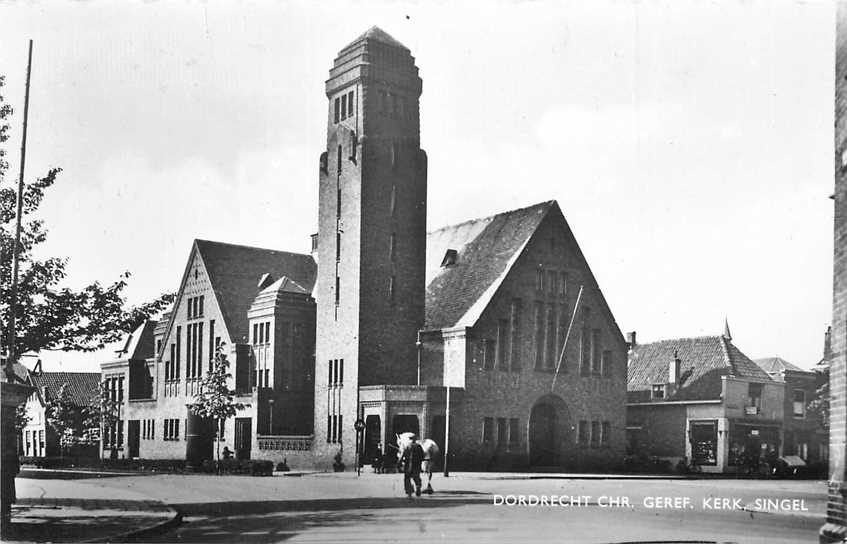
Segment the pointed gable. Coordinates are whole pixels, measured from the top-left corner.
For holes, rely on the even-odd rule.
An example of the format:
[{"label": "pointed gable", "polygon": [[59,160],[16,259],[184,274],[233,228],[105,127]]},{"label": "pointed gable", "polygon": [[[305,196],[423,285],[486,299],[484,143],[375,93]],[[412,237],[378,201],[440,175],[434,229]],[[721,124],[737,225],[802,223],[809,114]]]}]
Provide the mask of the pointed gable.
[{"label": "pointed gable", "polygon": [[204,266],[228,331],[234,340],[248,335],[248,323],[247,312],[260,290],[259,283],[265,274],[278,278],[287,277],[301,289],[311,293],[316,279],[316,264],[312,256],[294,253],[196,239],[195,244]]},{"label": "pointed gable", "polygon": [[115,352],[116,358],[131,360],[143,360],[148,358],[154,356],[154,332],[158,327],[158,322],[154,320],[146,320],[132,332],[128,334]]},{"label": "pointed gable", "polygon": [[[425,329],[436,329],[472,325],[483,311],[510,269],[551,208],[555,207],[555,201],[548,201],[525,208],[519,209],[442,228],[427,234],[426,291],[426,306]],[[449,263],[445,264],[445,257],[450,253]]]},{"label": "pointed gable", "polygon": [[742,352],[723,336],[699,337],[675,339],[637,345],[633,351],[628,367],[628,397],[631,402],[650,400],[651,385],[669,383],[669,364],[677,356],[680,360],[680,383],[675,394],[667,400],[719,400],[722,390],[722,376],[732,376],[762,380],[770,380],[769,376]]}]

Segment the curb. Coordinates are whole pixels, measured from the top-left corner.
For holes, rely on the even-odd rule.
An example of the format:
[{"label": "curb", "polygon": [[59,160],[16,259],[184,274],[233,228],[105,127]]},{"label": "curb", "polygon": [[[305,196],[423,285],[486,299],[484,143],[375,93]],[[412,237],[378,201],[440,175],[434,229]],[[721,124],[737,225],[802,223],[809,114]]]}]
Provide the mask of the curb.
[{"label": "curb", "polygon": [[165,505],[171,514],[170,518],[145,527],[135,529],[114,535],[103,537],[96,539],[84,541],[90,543],[113,542],[133,542],[141,538],[165,532],[181,524],[182,520],[182,514],[169,506]]}]

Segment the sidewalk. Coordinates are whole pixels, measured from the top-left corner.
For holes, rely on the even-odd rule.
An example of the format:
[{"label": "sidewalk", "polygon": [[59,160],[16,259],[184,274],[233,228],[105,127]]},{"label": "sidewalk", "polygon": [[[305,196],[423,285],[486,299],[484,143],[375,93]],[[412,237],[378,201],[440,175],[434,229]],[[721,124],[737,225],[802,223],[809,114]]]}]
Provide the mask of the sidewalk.
[{"label": "sidewalk", "polygon": [[[96,481],[32,479],[18,477],[16,481],[18,499],[12,508],[12,523],[8,534],[3,534],[3,542],[28,542],[39,541],[62,542],[113,542],[128,541],[142,534],[166,529],[179,523],[180,517],[176,511],[162,503],[136,492],[97,485]],[[102,474],[108,478],[112,474]]]}]

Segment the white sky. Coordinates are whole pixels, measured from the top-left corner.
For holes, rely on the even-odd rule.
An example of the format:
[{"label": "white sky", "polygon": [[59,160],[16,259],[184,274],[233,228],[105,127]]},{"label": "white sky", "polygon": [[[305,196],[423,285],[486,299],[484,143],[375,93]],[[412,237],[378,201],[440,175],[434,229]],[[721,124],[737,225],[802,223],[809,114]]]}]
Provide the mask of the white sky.
[{"label": "white sky", "polygon": [[[308,253],[310,233],[316,231],[318,158],[325,144],[325,81],[336,52],[374,23],[411,48],[425,85],[421,105],[421,141],[429,157],[429,228],[557,198],[623,331],[637,330],[641,341],[721,333],[727,315],[736,345],[752,358],[777,355],[806,368],[821,359],[823,334],[831,318],[833,134],[834,5],[826,2],[593,2],[549,3],[327,3],[317,8],[307,2],[9,3],[0,4],[0,73],[7,75],[6,99],[16,107],[15,138],[20,134],[27,39],[35,39],[27,164],[29,178],[57,165],[65,169],[42,207],[51,233],[48,252],[70,257],[70,284],[114,280],[124,269],[133,272],[128,293],[133,303],[177,287],[194,237]],[[98,370],[102,356],[53,354],[44,357],[47,370]],[[19,141],[11,140],[9,181],[17,177]]]}]

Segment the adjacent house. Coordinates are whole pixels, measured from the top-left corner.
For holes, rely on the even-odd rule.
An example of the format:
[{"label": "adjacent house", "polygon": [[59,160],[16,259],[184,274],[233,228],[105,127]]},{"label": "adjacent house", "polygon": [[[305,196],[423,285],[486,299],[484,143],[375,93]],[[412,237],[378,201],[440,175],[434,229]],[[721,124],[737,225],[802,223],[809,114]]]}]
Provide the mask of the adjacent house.
[{"label": "adjacent house", "polygon": [[822,463],[828,461],[828,450],[829,442],[827,430],[813,414],[809,414],[807,408],[809,402],[814,398],[822,378],[819,372],[804,370],[779,357],[772,357],[754,360],[774,381],[785,384],[783,423],[784,434],[783,455],[795,455],[808,463]]},{"label": "adjacent house", "polygon": [[667,460],[674,465],[681,460],[696,463],[703,472],[734,472],[745,457],[774,455],[782,452],[785,411],[784,384],[774,380],[733,344],[728,328],[724,335],[666,340],[644,344],[636,344],[634,332],[630,341],[627,389],[627,423],[628,451],[632,454],[649,456]]},{"label": "adjacent house", "polygon": [[69,395],[71,402],[78,410],[78,417],[81,423],[83,412],[96,392],[100,381],[100,374],[95,372],[41,372],[39,363],[30,374],[31,385],[36,389],[25,404],[29,420],[22,432],[22,443],[21,454],[30,457],[47,457],[60,455],[59,446],[59,437],[47,421],[46,412],[47,403],[58,395],[63,385]]}]

